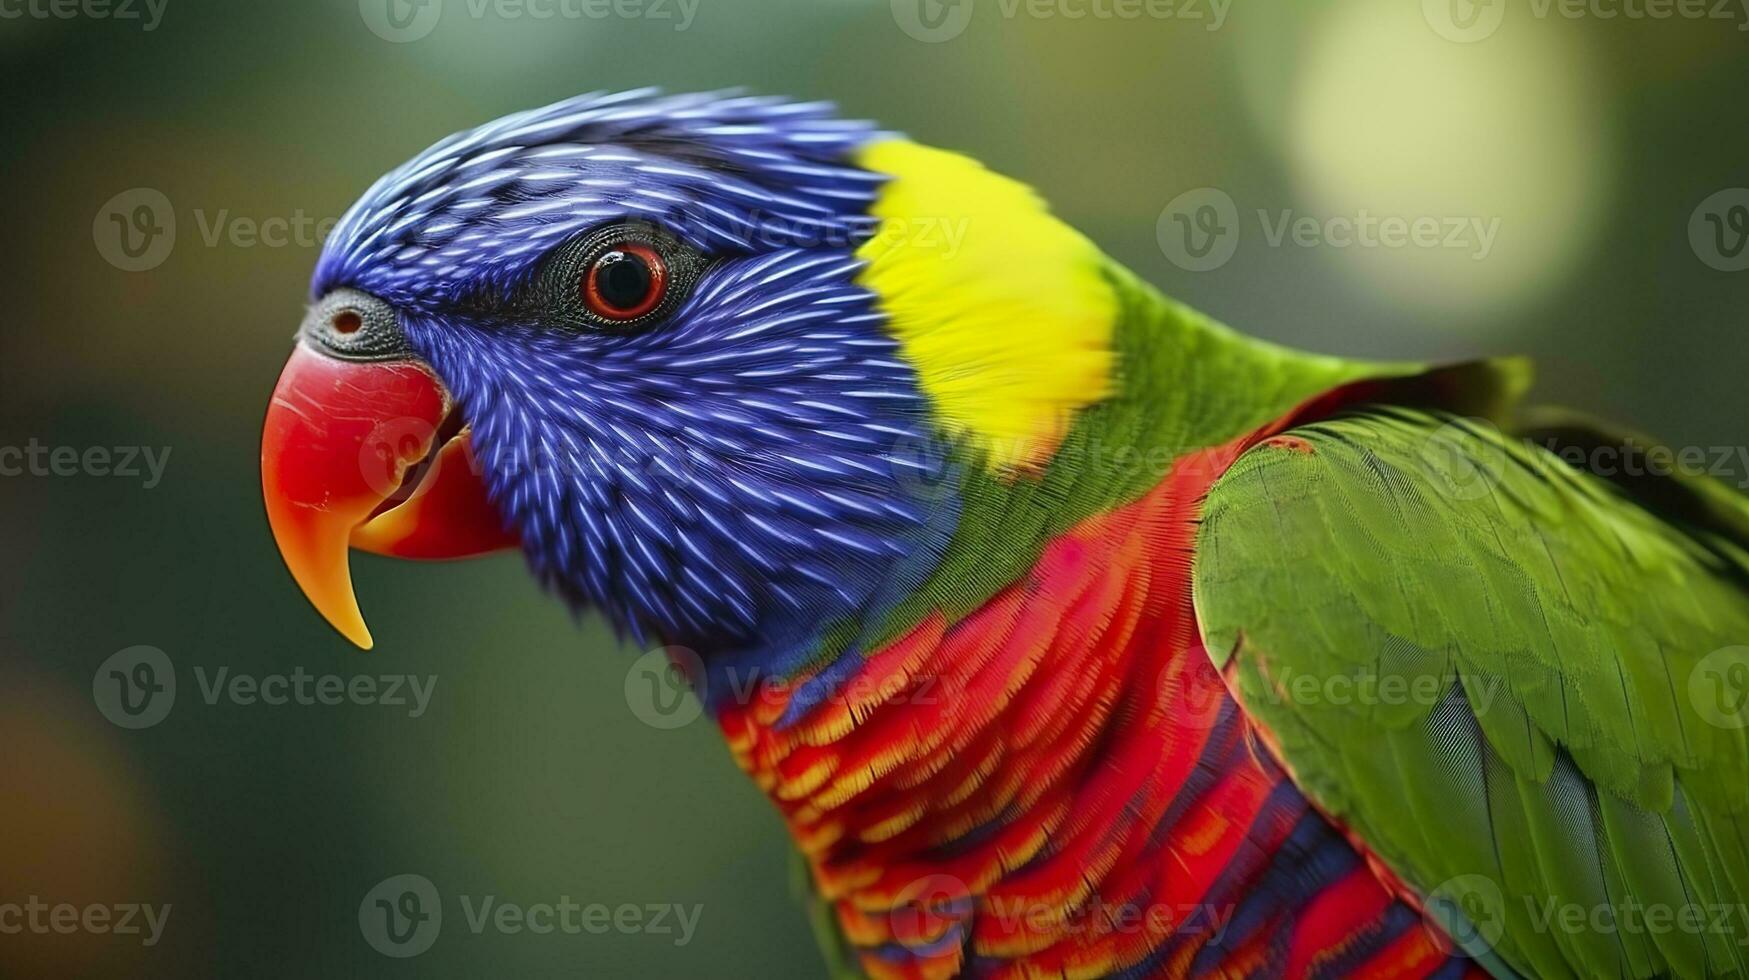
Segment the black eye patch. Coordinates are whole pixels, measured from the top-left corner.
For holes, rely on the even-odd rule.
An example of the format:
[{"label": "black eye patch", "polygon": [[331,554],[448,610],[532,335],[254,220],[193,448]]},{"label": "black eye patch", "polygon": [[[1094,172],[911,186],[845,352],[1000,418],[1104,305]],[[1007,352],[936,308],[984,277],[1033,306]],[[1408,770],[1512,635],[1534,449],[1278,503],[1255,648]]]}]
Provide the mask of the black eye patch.
[{"label": "black eye patch", "polygon": [[624,222],[593,229],[557,247],[539,267],[529,287],[515,299],[519,312],[539,320],[582,330],[623,332],[653,326],[667,318],[689,293],[708,263],[704,256],[672,234],[653,224]]}]

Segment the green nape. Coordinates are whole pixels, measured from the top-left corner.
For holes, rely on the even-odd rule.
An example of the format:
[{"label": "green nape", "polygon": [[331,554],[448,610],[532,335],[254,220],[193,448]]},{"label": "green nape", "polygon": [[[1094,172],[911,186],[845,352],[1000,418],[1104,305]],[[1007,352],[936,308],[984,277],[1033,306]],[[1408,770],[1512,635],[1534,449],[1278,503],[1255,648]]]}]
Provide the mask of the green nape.
[{"label": "green nape", "polygon": [[[980,606],[1035,563],[1047,542],[1089,516],[1131,502],[1159,484],[1179,457],[1233,440],[1286,414],[1309,399],[1348,383],[1370,379],[1407,381],[1399,395],[1404,401],[1429,400],[1475,414],[1494,415],[1523,391],[1529,376],[1514,362],[1490,362],[1430,376],[1422,364],[1359,361],[1301,352],[1253,339],[1166,297],[1116,262],[1101,256],[1103,277],[1117,297],[1118,319],[1113,335],[1119,384],[1115,394],[1079,412],[1059,449],[1039,473],[1003,471],[964,451],[949,453],[959,472],[962,513],[946,555],[922,586],[874,621],[846,620],[827,632],[815,662],[833,659],[849,647],[864,652],[881,646],[937,610],[954,621]],[[1418,393],[1419,378],[1444,379]]]}]

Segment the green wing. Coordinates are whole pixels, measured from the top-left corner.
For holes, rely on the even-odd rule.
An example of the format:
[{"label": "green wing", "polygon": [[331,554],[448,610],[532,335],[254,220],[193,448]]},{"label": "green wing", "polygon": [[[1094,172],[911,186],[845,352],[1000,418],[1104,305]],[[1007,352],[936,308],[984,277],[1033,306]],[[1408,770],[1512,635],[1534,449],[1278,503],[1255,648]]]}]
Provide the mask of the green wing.
[{"label": "green wing", "polygon": [[[1298,428],[1245,454],[1211,491],[1195,555],[1195,600],[1208,650],[1303,790],[1378,855],[1473,954],[1498,975],[1614,977],[1749,975],[1749,706],[1749,508],[1742,497],[1706,479],[1605,481],[1490,425],[1419,410],[1375,407]],[[1545,430],[1570,446],[1610,439],[1575,422]]]}]

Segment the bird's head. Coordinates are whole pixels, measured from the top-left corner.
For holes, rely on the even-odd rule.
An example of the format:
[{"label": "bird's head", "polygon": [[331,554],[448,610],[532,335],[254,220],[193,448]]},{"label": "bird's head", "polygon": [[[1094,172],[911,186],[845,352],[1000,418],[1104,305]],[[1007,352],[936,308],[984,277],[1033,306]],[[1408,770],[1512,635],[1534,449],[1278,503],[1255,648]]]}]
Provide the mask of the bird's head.
[{"label": "bird's head", "polygon": [[267,514],[287,565],[316,608],[350,640],[371,643],[349,583],[348,548],[416,558],[454,558],[520,544],[537,576],[575,605],[597,607],[634,638],[709,648],[802,647],[827,629],[901,596],[932,571],[958,529],[970,480],[1018,479],[1050,457],[1075,412],[1111,388],[1113,297],[1097,250],[1046,212],[1029,190],[970,161],[837,118],[828,106],[724,95],[662,96],[646,92],[575,99],[504,118],[445,139],[381,179],[347,212],[325,244],[312,281],[312,303],[268,411],[261,459]]}]

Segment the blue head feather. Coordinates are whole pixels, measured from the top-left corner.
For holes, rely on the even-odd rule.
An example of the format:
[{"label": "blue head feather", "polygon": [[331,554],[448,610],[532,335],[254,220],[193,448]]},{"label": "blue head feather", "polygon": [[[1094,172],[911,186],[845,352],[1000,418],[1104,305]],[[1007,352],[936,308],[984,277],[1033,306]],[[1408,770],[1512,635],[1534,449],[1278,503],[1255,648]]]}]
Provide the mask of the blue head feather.
[{"label": "blue head feather", "polygon": [[[929,444],[931,429],[927,401],[868,291],[856,284],[854,249],[873,229],[867,213],[881,179],[844,161],[876,134],[865,124],[837,120],[828,106],[733,96],[635,94],[584,97],[508,117],[442,141],[380,180],[341,220],[317,264],[313,293],[350,286],[397,306],[410,343],[446,383],[469,425],[491,499],[518,531],[534,572],[576,606],[596,606],[640,642],[659,640],[788,671],[810,655],[824,629],[873,615],[911,591],[945,549],[957,507],[912,471],[923,464],[906,448]],[[527,283],[553,251],[604,225],[628,221],[657,223],[711,259],[688,297],[661,322],[625,334],[579,330],[513,314],[502,300]]]}]

